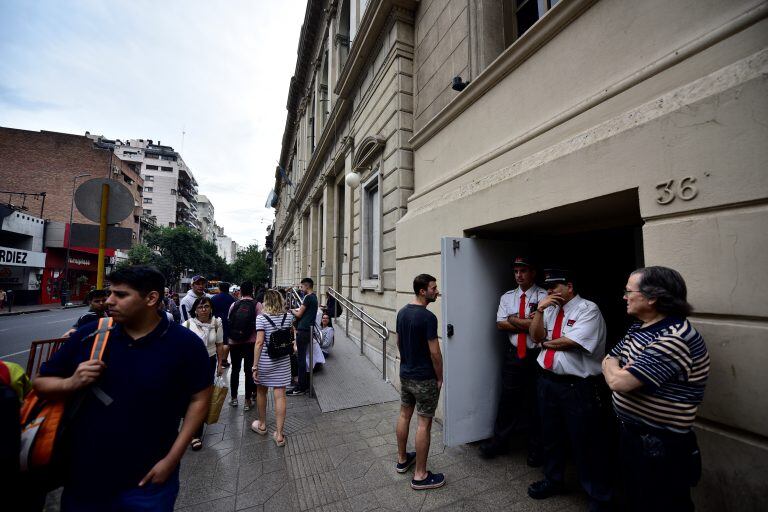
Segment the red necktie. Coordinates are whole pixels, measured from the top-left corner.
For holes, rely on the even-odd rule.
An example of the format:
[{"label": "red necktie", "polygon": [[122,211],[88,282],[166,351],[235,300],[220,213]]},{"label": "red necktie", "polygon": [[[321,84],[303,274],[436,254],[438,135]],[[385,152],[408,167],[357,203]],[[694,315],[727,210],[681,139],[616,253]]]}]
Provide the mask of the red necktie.
[{"label": "red necktie", "polygon": [[[555,340],[561,337],[562,325],[564,317],[564,311],[562,307],[560,307],[555,322],[551,339]],[[552,369],[555,355],[555,350],[550,349],[546,349],[544,357],[544,368],[550,370]]]},{"label": "red necktie", "polygon": [[[526,333],[522,332],[517,334],[517,354],[519,359],[524,359],[526,355],[526,338],[527,340]],[[523,292],[520,299],[518,318],[522,319],[526,319],[525,308],[525,300],[526,296]]]}]

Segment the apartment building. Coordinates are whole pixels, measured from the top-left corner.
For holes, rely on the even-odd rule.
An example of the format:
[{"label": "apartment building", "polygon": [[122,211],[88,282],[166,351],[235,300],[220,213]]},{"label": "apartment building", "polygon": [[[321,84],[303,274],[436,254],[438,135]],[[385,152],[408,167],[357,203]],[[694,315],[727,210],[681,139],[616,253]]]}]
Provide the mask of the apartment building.
[{"label": "apartment building", "polygon": [[215,238],[214,242],[216,245],[218,255],[225,260],[226,263],[230,264],[235,260],[237,245],[232,239],[232,238],[226,235],[223,227],[214,224],[214,228]]},{"label": "apartment building", "polygon": [[[58,302],[63,280],[67,280],[71,301],[81,300],[96,281],[97,267],[96,248],[71,246],[69,259],[66,263],[66,248],[69,244],[70,212],[74,223],[95,224],[83,216],[73,205],[73,195],[78,186],[91,178],[109,178],[120,181],[130,191],[134,201],[134,213],[119,223],[120,227],[132,229],[134,242],[140,237],[141,199],[143,184],[139,163],[117,157],[119,142],[89,133],[82,135],[45,131],[32,131],[0,127],[0,187],[6,195],[8,207],[37,229],[39,226],[30,214],[45,222],[44,251],[46,255],[44,269],[32,274],[38,280],[26,289],[34,291],[35,296],[26,298],[29,302],[52,303]],[[111,263],[115,255],[114,249],[106,249]]]},{"label": "apartment building", "polygon": [[[606,318],[611,346],[627,324],[621,292],[630,271],[645,264],[675,267],[686,278],[695,313],[690,319],[706,340],[712,358],[711,379],[695,426],[704,458],[704,474],[694,496],[698,510],[759,510],[767,493],[768,419],[762,368],[767,321],[768,275],[761,265],[768,247],[768,173],[768,3],[762,0],[647,2],[623,0],[385,0],[309,1],[300,37],[275,188],[277,197],[272,275],[276,284],[294,284],[306,274],[314,278],[322,295],[330,285],[363,306],[368,313],[393,327],[397,309],[410,300],[412,277],[425,271],[436,276],[443,295],[437,304],[447,381],[438,413],[450,445],[457,430],[481,437],[494,410],[496,310],[500,293],[514,287],[509,264],[513,255],[525,252],[543,265],[569,266],[576,271],[582,295],[598,303]],[[381,345],[369,335],[364,352],[381,366]],[[390,346],[389,373],[397,385],[397,350]]]},{"label": "apartment building", "polygon": [[156,225],[168,227],[185,226],[191,229],[199,230],[196,199],[197,191],[197,183],[191,171],[182,159],[181,155],[170,146],[163,146],[159,140],[156,145],[152,139],[130,139],[115,149],[116,155],[123,160],[138,163],[145,182],[142,197],[143,212],[145,216],[155,218]]},{"label": "apartment building", "polygon": [[197,211],[197,219],[200,232],[204,239],[215,243],[216,232],[214,228],[215,224],[214,216],[215,212],[213,204],[207,196],[198,194],[195,199]]}]

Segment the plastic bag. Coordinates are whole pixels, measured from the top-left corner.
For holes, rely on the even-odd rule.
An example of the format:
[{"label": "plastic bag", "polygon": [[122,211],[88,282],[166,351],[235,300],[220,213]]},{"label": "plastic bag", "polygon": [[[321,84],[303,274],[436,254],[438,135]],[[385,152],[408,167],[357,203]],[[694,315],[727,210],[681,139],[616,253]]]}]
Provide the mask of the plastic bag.
[{"label": "plastic bag", "polygon": [[228,393],[228,389],[226,375],[225,371],[222,375],[216,376],[213,387],[213,391],[211,395],[210,403],[206,421],[207,424],[212,424],[218,422],[223,405],[226,400]]}]

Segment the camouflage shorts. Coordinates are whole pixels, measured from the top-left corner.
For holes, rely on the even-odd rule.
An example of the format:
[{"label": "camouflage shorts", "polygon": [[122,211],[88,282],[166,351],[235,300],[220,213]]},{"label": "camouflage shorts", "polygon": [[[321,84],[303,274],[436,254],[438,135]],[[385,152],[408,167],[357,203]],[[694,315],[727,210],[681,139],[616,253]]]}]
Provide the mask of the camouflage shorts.
[{"label": "camouflage shorts", "polygon": [[414,380],[401,378],[401,401],[403,405],[411,407],[415,405],[418,416],[433,417],[438,403],[440,391],[437,386],[437,382],[435,379],[427,380]]}]

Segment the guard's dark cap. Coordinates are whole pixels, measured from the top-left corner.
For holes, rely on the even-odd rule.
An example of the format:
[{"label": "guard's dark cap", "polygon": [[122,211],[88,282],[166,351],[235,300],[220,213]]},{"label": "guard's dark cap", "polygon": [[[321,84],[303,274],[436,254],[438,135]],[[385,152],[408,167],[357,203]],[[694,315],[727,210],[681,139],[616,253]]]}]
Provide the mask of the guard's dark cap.
[{"label": "guard's dark cap", "polygon": [[516,258],[515,256],[513,263],[513,267],[522,266],[532,267],[532,264],[530,258],[526,256],[517,256]]},{"label": "guard's dark cap", "polygon": [[565,269],[544,269],[544,284],[546,285],[564,283],[571,282],[570,272]]}]

